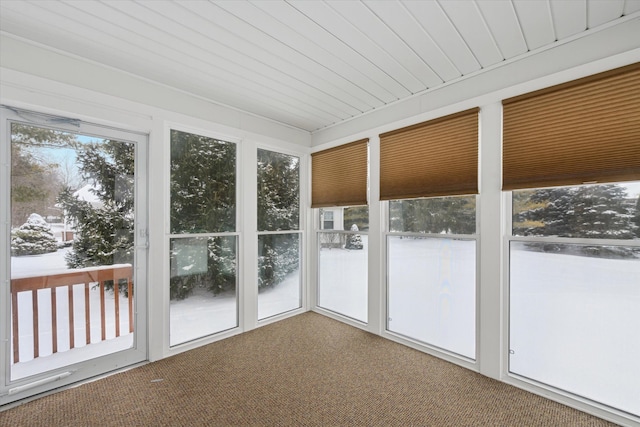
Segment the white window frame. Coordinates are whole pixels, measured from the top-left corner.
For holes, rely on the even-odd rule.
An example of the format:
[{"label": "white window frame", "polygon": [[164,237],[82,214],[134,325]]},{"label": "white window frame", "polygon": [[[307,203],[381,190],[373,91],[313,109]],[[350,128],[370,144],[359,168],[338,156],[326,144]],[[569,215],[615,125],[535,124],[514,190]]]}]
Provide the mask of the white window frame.
[{"label": "white window frame", "polygon": [[[384,211],[382,232],[383,238],[384,266],[385,270],[383,286],[384,290],[382,336],[384,337],[473,370],[478,372],[479,366],[480,300],[481,257],[480,250],[480,211],[481,195],[476,194],[476,234],[445,234],[410,232],[389,232],[389,201],[384,201],[383,206]],[[475,358],[469,358],[440,347],[408,337],[388,329],[389,309],[389,260],[388,239],[394,236],[420,237],[422,238],[470,240],[475,241],[476,268],[475,275],[475,329],[474,333],[475,339]]]},{"label": "white window frame", "polygon": [[531,242],[573,244],[583,244],[597,246],[613,246],[640,247],[640,239],[627,240],[613,239],[598,239],[545,236],[513,236],[513,191],[504,191],[503,195],[504,219],[503,223],[505,227],[503,235],[503,309],[504,317],[503,321],[502,346],[502,380],[507,383],[533,392],[539,395],[547,396],[556,401],[600,417],[605,413],[612,415],[619,421],[639,422],[640,418],[618,409],[544,383],[539,381],[522,376],[510,371],[510,242]]}]

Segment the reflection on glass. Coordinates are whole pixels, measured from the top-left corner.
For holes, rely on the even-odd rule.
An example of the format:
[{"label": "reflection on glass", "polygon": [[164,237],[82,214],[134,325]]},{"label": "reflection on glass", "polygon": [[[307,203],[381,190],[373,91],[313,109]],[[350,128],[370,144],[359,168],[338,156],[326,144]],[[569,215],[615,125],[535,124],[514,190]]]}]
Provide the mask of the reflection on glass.
[{"label": "reflection on glass", "polygon": [[15,380],[131,348],[134,344],[134,292],[133,281],[135,144],[93,137],[23,124],[11,123],[11,341],[11,379]]},{"label": "reflection on glass", "polygon": [[388,330],[405,336],[461,355],[475,360],[475,335],[476,241],[440,238],[421,238],[401,236],[388,236]]},{"label": "reflection on glass", "polygon": [[175,130],[171,130],[171,161],[170,165],[171,177],[170,186],[170,198],[171,234],[227,232],[235,231],[236,174],[236,144]]},{"label": "reflection on glass", "polygon": [[510,250],[509,371],[640,416],[640,401],[638,397],[638,379],[640,375],[640,340],[635,333],[640,323],[640,248],[627,246],[610,246],[524,242],[510,242]]},{"label": "reflection on glass", "polygon": [[258,285],[259,289],[258,302],[258,316],[259,320],[301,307],[300,252],[300,235],[296,233],[289,234],[270,234],[258,236]]},{"label": "reflection on glass", "polygon": [[327,232],[320,232],[318,236],[320,249],[319,256],[318,306],[366,323],[368,316],[368,238],[367,234]]},{"label": "reflection on glass", "polygon": [[172,346],[238,326],[236,282],[237,276],[237,236],[219,236],[217,237],[188,237],[171,239],[170,262],[170,345]]},{"label": "reflection on glass", "polygon": [[639,183],[630,183],[626,184],[602,184],[513,191],[513,235],[522,236],[551,236],[581,238],[624,239],[640,238],[640,196],[632,191]]},{"label": "reflection on glass", "polygon": [[391,232],[402,232],[444,234],[476,234],[476,196],[453,196],[451,197],[440,197],[404,200],[394,200],[389,202],[389,228]]}]

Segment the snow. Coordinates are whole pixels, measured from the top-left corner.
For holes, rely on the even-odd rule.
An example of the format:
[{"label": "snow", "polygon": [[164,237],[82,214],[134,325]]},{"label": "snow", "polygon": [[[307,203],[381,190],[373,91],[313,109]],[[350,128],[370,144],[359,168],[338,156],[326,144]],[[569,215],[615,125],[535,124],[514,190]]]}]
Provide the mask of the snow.
[{"label": "snow", "polygon": [[523,243],[511,243],[510,327],[510,371],[634,414],[640,415],[640,316],[640,259],[627,260],[595,258],[526,251]]},{"label": "snow", "polygon": [[[522,243],[512,242],[509,323],[509,371],[640,416],[640,337],[636,334],[640,327],[640,259],[608,259],[527,251]],[[473,358],[475,354],[475,242],[446,239],[408,239],[394,236],[389,238],[389,329],[416,340]],[[319,259],[319,306],[365,322],[367,318],[367,265],[368,235],[362,234],[363,250],[321,249]],[[215,296],[203,289],[197,289],[192,296],[184,300],[170,302],[170,344],[174,345],[235,327],[239,323],[236,293]],[[115,339],[111,331],[108,340],[32,360],[12,365],[12,379],[18,378],[128,348],[134,344],[132,334]],[[258,298],[258,315],[261,319],[300,307],[300,272],[295,270],[278,286],[261,291]],[[52,254],[11,258],[12,273],[18,275],[60,268],[66,248]],[[77,325],[76,341],[84,342],[84,328]],[[31,305],[30,296],[20,298],[20,310]],[[47,353],[47,340],[45,336],[40,340],[42,354]],[[43,294],[39,307],[47,307],[47,299]],[[77,303],[76,310],[83,310],[83,304]]]},{"label": "snow", "polygon": [[367,322],[368,317],[368,273],[367,269],[368,257],[368,235],[361,234],[363,249],[357,250],[352,250],[336,248],[320,248],[319,264],[318,305],[323,308],[330,310],[363,322]]},{"label": "snow", "polygon": [[[70,349],[69,326],[69,309],[67,287],[56,288],[56,305],[58,333],[57,353],[52,353],[51,294],[49,289],[42,289],[37,292],[38,303],[39,357],[34,359],[33,335],[32,292],[20,292],[18,296],[19,354],[20,362],[11,365],[11,379],[15,380],[61,367],[67,366],[96,357],[127,349],[133,345],[133,335],[128,333],[129,321],[127,314],[128,299],[120,294],[120,337],[115,337],[115,307],[113,293],[107,291],[105,301],[106,341],[101,341],[100,294],[97,286],[90,286],[90,345],[86,344],[84,285],[75,285],[73,289],[74,311],[74,349]],[[54,253],[32,256],[11,257],[11,272],[13,278],[60,273],[68,270],[63,257],[70,248],[64,248]]]},{"label": "snow", "polygon": [[475,311],[476,267],[475,240],[456,240],[445,238],[410,238],[393,236],[389,238],[389,249],[388,330],[405,336],[470,358],[475,360]]}]

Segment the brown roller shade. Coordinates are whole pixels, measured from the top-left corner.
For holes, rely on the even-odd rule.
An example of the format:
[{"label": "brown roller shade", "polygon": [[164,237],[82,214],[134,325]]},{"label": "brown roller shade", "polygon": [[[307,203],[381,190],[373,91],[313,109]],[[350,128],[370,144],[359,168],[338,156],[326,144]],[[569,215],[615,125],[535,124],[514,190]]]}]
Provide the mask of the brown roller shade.
[{"label": "brown roller shade", "polygon": [[640,63],[631,65],[509,99],[503,101],[503,190],[569,185],[597,182],[608,182],[640,180]]},{"label": "brown roller shade", "polygon": [[355,206],[367,204],[368,149],[368,138],[318,152],[312,153],[312,208],[336,206]]},{"label": "brown roller shade", "polygon": [[458,113],[386,133],[380,135],[380,200],[389,200],[438,196],[478,194],[478,107]]}]

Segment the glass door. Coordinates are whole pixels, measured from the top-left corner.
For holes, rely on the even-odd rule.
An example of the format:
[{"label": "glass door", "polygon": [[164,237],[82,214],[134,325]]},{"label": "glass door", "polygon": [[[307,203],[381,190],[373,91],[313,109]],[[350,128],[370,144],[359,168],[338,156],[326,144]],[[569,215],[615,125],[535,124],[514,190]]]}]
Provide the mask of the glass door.
[{"label": "glass door", "polygon": [[5,403],[146,359],[145,295],[146,283],[146,225],[145,180],[146,136],[139,134],[62,118],[2,107],[2,156],[8,170],[3,176],[2,195],[4,234],[3,262],[9,266],[3,274],[2,302],[3,324],[2,332],[4,377],[0,403]]}]

